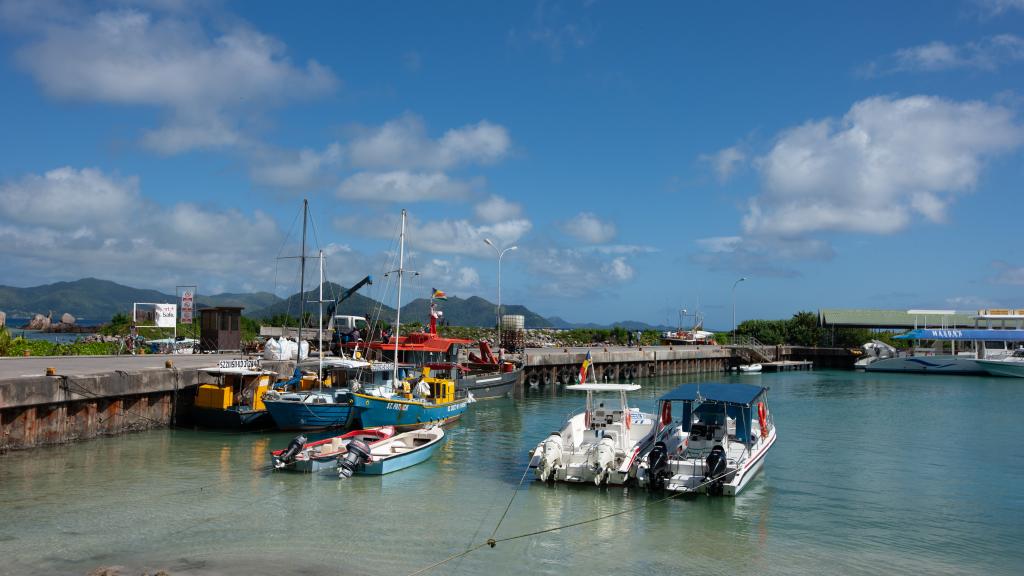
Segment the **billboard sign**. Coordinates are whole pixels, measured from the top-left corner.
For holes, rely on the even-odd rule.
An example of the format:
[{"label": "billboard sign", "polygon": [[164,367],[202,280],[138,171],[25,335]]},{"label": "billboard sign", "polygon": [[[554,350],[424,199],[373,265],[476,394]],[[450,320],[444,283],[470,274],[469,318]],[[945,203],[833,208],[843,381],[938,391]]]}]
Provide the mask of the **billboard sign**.
[{"label": "billboard sign", "polygon": [[194,301],[193,299],[194,295],[192,289],[187,289],[182,293],[181,302],[181,324],[191,324],[193,321]]},{"label": "billboard sign", "polygon": [[155,315],[156,327],[172,328],[176,327],[177,305],[173,304],[156,304],[154,307]]}]

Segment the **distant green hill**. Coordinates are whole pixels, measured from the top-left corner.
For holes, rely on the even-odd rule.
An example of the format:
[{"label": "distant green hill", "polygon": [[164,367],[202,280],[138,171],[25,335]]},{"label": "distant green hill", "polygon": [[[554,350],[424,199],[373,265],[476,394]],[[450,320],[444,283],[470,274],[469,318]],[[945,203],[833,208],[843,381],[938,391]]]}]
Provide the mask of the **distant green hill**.
[{"label": "distant green hill", "polygon": [[[134,302],[177,303],[177,296],[153,290],[133,288],[110,281],[93,278],[86,278],[80,280],[23,288],[0,286],[0,308],[10,317],[28,317],[36,313],[45,314],[52,311],[56,319],[66,311],[89,325],[107,322],[116,313],[130,313]],[[248,309],[266,307],[281,299],[273,294],[262,292],[253,294],[240,294],[196,295],[197,309],[212,306],[242,306]]]},{"label": "distant green hill", "polygon": [[[293,317],[299,317],[300,299],[297,293],[285,299],[280,299],[268,306],[245,311],[245,315],[253,318],[264,319],[279,314],[287,314]],[[375,300],[357,293],[346,300],[336,309],[335,314],[364,316],[375,313],[380,304]],[[315,287],[305,292],[306,310],[316,315],[317,309],[316,304],[309,303],[319,299],[319,287]],[[337,297],[341,295],[346,288],[335,283],[325,282],[323,290],[325,300],[332,296]],[[394,318],[394,308],[385,306],[382,312],[385,318]]]},{"label": "distant green hill", "polygon": [[[496,324],[496,304],[476,296],[465,299],[450,296],[448,300],[436,302],[438,309],[443,312],[443,319],[450,324],[457,326],[492,327]],[[520,305],[502,305],[503,313],[524,316],[525,328],[541,328],[550,327],[551,323],[541,316]],[[429,322],[429,299],[420,299],[412,301],[402,308],[403,318],[411,322],[419,322],[425,325]]]}]

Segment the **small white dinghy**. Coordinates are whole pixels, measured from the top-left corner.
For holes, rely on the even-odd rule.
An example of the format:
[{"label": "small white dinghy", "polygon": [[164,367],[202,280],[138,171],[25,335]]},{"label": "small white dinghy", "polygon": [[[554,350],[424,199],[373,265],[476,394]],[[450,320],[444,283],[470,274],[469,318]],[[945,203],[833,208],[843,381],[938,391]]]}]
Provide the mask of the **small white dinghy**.
[{"label": "small white dinghy", "polygon": [[739,365],[738,369],[741,374],[757,374],[762,372],[762,365],[759,363],[755,363],[753,364],[749,364]]},{"label": "small white dinghy", "polygon": [[[640,389],[637,384],[597,383],[587,383],[567,386],[565,390],[586,391],[585,409],[569,418],[561,430],[551,434],[533,450],[530,463],[538,480],[621,485],[629,479],[638,457],[653,442],[654,422],[652,415],[643,413],[627,404],[626,393]],[[618,401],[615,407],[611,401],[595,401],[594,393],[618,394]]]}]

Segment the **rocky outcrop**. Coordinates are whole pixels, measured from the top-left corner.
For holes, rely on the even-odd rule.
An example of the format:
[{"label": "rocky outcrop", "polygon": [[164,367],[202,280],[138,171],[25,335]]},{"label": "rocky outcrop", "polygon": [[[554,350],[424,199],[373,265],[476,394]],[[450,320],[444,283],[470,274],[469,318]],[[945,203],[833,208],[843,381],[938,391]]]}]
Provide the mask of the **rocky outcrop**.
[{"label": "rocky outcrop", "polygon": [[22,328],[30,330],[39,330],[44,331],[49,329],[51,324],[51,315],[44,316],[41,314],[35,314],[31,320]]},{"label": "rocky outcrop", "polygon": [[64,313],[61,317],[61,323],[68,325],[74,325],[76,321],[75,317],[69,313]]}]

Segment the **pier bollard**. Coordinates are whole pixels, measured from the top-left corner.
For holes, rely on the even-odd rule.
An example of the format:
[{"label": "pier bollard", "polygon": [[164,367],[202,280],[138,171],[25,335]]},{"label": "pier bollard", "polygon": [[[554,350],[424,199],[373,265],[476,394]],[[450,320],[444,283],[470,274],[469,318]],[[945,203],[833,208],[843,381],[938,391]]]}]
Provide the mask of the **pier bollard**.
[{"label": "pier bollard", "polygon": [[171,369],[174,366],[172,361],[170,360],[166,360],[165,363],[165,368]]},{"label": "pier bollard", "polygon": [[56,375],[56,371],[55,367],[47,367],[45,371],[46,376],[54,376]]}]

